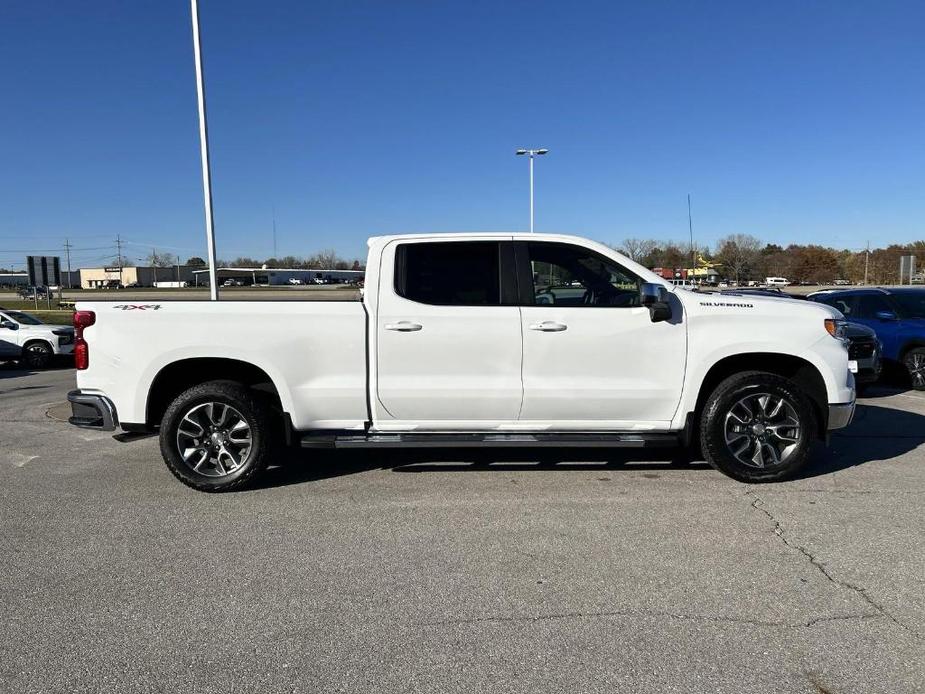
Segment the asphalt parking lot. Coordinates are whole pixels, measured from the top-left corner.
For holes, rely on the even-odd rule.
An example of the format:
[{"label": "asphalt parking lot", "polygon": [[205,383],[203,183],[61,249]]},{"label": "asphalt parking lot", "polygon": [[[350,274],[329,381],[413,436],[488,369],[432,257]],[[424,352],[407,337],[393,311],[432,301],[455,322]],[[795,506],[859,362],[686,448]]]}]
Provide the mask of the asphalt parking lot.
[{"label": "asphalt parking lot", "polygon": [[861,401],[854,425],[835,436],[803,479],[783,484],[745,487],[704,466],[577,451],[517,454],[483,451],[303,453],[270,470],[261,488],[227,495],[198,494],[175,481],[161,461],[155,438],[119,443],[108,434],[76,430],[62,421],[64,399],[75,378],[68,367],[33,373],[0,365],[0,690],[11,692],[317,692],[693,692],[910,692],[925,688],[925,394],[880,388]]}]

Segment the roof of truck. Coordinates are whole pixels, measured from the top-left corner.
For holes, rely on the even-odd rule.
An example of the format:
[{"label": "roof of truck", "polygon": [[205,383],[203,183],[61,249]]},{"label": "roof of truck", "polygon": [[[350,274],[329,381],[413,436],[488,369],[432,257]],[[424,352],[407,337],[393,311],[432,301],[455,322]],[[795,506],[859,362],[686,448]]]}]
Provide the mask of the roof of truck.
[{"label": "roof of truck", "polygon": [[591,240],[573,234],[551,233],[532,233],[524,231],[496,231],[492,232],[439,232],[395,234],[370,237],[367,242],[369,246],[378,243],[385,243],[396,240],[431,238],[462,238],[483,237],[487,238],[508,237],[527,239],[556,239],[560,240],[567,239],[586,241]]}]

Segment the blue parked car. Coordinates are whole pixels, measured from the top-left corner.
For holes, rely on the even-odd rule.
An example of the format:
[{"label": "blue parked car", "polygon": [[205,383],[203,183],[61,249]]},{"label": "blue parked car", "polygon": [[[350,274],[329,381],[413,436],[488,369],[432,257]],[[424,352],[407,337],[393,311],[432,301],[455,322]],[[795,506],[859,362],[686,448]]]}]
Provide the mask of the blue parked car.
[{"label": "blue parked car", "polygon": [[883,346],[883,358],[902,364],[908,372],[913,386],[917,390],[925,390],[925,288],[860,288],[847,290],[826,290],[810,294],[808,298],[831,306],[842,312],[849,321],[866,325],[874,330]]}]

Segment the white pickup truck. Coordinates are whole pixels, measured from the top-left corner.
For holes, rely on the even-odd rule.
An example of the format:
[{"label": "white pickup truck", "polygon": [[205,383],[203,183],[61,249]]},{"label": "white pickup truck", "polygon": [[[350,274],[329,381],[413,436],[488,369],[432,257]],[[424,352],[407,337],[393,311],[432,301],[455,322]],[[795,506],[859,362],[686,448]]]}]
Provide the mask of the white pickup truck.
[{"label": "white pickup truck", "polygon": [[246,485],[272,461],[275,445],[283,441],[308,447],[533,446],[634,447],[693,444],[715,468],[741,481],[768,481],[793,476],[808,460],[812,441],[851,422],[856,398],[840,313],[823,304],[675,289],[655,274],[601,244],[570,236],[510,233],[409,235],[371,238],[364,295],[361,301],[224,301],[78,302],[75,314],[77,389],[69,394],[75,426],[159,433],[162,454],[171,471],[185,484],[204,491],[225,491]]}]

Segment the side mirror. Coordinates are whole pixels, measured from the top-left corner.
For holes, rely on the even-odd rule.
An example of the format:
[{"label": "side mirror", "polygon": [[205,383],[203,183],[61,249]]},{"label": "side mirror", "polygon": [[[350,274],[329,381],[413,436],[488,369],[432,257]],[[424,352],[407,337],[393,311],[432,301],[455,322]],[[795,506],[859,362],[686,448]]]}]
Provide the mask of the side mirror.
[{"label": "side mirror", "polygon": [[883,321],[893,321],[897,320],[896,314],[891,311],[878,311],[875,315],[878,320]]},{"label": "side mirror", "polygon": [[0,327],[12,330],[18,330],[19,326],[14,322],[8,320],[0,321]]},{"label": "side mirror", "polygon": [[662,285],[654,283],[643,283],[640,288],[640,301],[641,305],[649,309],[650,319],[653,322],[667,321],[673,316],[669,302],[669,293],[666,288]]},{"label": "side mirror", "polygon": [[648,307],[656,303],[667,303],[668,297],[668,292],[664,286],[656,283],[643,283],[640,288],[640,302],[642,306]]}]

